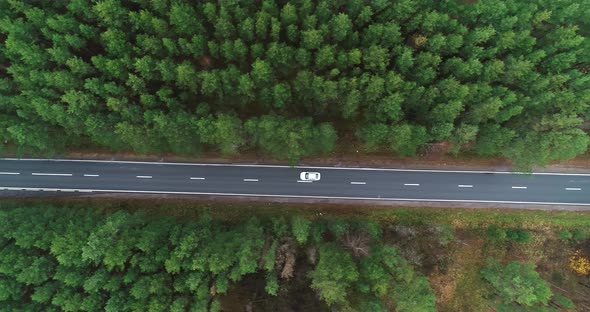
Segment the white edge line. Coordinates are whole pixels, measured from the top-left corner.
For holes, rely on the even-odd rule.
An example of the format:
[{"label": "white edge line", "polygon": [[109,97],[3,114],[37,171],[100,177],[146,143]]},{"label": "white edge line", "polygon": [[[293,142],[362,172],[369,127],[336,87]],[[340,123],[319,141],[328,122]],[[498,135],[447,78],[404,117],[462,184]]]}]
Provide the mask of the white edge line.
[{"label": "white edge line", "polygon": [[527,187],[525,186],[513,186],[510,188],[515,189],[527,189]]},{"label": "white edge line", "polygon": [[16,172],[0,172],[0,175],[20,175],[20,173]]},{"label": "white edge line", "polygon": [[259,167],[282,168],[292,168],[303,169],[307,168],[316,169],[339,170],[356,170],[379,171],[415,172],[455,173],[494,174],[532,175],[545,175],[568,176],[590,176],[590,173],[568,173],[546,172],[521,172],[499,171],[473,170],[447,170],[425,169],[409,169],[387,168],[346,167],[311,166],[296,166],[274,165],[239,164],[208,164],[204,163],[160,162],[125,161],[109,160],[91,160],[69,159],[40,159],[0,158],[0,160],[17,161],[41,161],[64,162],[82,162],[105,163],[124,163],[139,164],[162,165],[198,166],[243,167]]},{"label": "white edge line", "polygon": [[357,182],[351,181],[350,184],[355,185],[364,185],[367,183],[365,182]]},{"label": "white edge line", "polygon": [[412,183],[408,183],[404,184],[404,186],[420,186],[420,184]]},{"label": "white edge line", "polygon": [[72,174],[56,173],[31,173],[31,175],[36,176],[72,176]]},{"label": "white edge line", "polygon": [[571,191],[581,191],[581,188],[565,188],[566,190]]},{"label": "white edge line", "polygon": [[203,177],[190,177],[190,180],[205,180],[205,178]]},{"label": "white edge line", "polygon": [[150,179],[153,177],[151,176],[147,176],[139,175],[135,177],[145,179]]},{"label": "white edge line", "polygon": [[245,178],[247,179],[243,179],[243,181],[248,182],[259,182],[259,180],[257,179],[251,179]]},{"label": "white edge line", "polygon": [[87,177],[99,177],[99,175],[97,174],[85,174],[82,176]]},{"label": "white edge line", "polygon": [[[250,194],[244,193],[223,193],[201,192],[166,191],[153,191],[131,190],[119,190],[97,189],[76,189],[81,192],[87,191],[92,192],[132,193],[172,194],[185,195],[212,195],[235,196],[248,196],[271,197],[300,198],[334,199],[357,200],[399,201],[412,201],[435,202],[454,202],[477,203],[493,203],[516,204],[530,204],[553,205],[580,206],[590,206],[590,203],[570,203],[548,202],[513,201],[474,200],[432,199],[404,198],[387,198],[355,197],[335,196],[293,195]],[[0,186],[0,189],[9,190],[21,190],[24,188],[18,187],[10,187]],[[46,188],[45,188],[45,190],[51,190]]]},{"label": "white edge line", "polygon": [[459,188],[471,188],[474,186],[472,185],[458,185]]},{"label": "white edge line", "polygon": [[296,181],[299,183],[312,183],[313,181],[299,180]]}]

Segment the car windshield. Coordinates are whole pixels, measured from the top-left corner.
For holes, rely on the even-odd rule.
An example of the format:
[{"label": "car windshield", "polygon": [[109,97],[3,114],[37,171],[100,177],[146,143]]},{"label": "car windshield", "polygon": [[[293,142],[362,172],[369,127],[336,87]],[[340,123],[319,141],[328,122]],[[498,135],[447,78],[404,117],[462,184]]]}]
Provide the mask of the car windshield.
[{"label": "car windshield", "polygon": [[305,177],[306,179],[309,178],[309,173],[305,173]]}]

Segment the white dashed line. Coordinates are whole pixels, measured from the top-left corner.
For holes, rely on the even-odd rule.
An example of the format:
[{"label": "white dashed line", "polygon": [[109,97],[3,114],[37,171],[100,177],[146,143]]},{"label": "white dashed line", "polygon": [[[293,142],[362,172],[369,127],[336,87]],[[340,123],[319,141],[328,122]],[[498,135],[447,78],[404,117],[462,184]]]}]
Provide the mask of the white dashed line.
[{"label": "white dashed line", "polygon": [[146,176],[140,175],[135,177],[145,179],[150,179],[153,177],[151,176]]},{"label": "white dashed line", "polygon": [[564,188],[568,191],[581,191],[581,188],[573,188],[569,187],[571,188]]},{"label": "white dashed line", "polygon": [[298,183],[311,183],[312,181],[301,180],[297,180]]},{"label": "white dashed line", "polygon": [[97,174],[85,174],[82,176],[87,177],[99,177],[99,175]]},{"label": "white dashed line", "polygon": [[0,175],[18,175],[21,173],[13,172],[0,172]]},{"label": "white dashed line", "polygon": [[257,182],[260,180],[256,179],[243,179],[243,181],[248,182]]},{"label": "white dashed line", "polygon": [[72,176],[72,174],[55,173],[32,173],[33,176]]},{"label": "white dashed line", "polygon": [[364,185],[367,183],[365,182],[350,182],[350,184],[355,185]]},{"label": "white dashed line", "polygon": [[527,189],[527,187],[525,186],[512,186],[512,189]]},{"label": "white dashed line", "polygon": [[205,178],[203,177],[190,177],[190,180],[205,180]]},{"label": "white dashed line", "polygon": [[474,186],[472,185],[458,185],[459,188],[471,188]]},{"label": "white dashed line", "polygon": [[420,184],[411,183],[408,183],[404,184],[404,186],[420,186]]}]

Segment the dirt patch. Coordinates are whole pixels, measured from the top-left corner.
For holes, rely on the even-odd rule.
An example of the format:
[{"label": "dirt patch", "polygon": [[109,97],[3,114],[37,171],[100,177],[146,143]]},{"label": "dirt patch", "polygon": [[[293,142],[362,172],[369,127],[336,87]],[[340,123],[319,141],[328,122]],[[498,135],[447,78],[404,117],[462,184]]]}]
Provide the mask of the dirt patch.
[{"label": "dirt patch", "polygon": [[429,277],[435,291],[437,292],[438,304],[440,311],[487,311],[487,302],[484,300],[486,288],[479,275],[479,270],[485,262],[484,247],[485,241],[476,235],[471,231],[459,231],[456,232],[457,240],[453,245],[450,253],[449,258],[454,260],[449,263],[446,274],[437,271]]}]

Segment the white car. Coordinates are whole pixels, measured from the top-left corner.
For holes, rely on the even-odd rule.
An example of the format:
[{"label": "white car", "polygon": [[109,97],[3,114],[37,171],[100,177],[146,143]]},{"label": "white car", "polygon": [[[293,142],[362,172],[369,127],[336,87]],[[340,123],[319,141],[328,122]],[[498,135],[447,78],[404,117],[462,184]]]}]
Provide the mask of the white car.
[{"label": "white car", "polygon": [[300,180],[305,181],[319,181],[321,177],[320,173],[318,172],[301,172],[300,175]]}]

